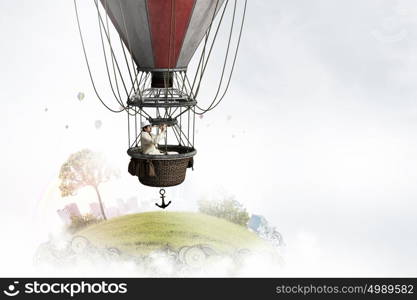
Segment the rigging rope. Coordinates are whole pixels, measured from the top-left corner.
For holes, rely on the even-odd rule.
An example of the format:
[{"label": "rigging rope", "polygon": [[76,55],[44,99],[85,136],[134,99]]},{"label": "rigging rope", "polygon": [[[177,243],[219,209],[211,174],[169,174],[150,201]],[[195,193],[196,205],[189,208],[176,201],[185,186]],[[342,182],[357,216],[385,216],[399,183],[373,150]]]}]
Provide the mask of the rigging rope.
[{"label": "rigging rope", "polygon": [[[109,69],[107,58],[107,55],[103,38],[102,27],[99,19],[100,17],[98,13],[98,23],[101,40],[102,47],[105,64],[109,81],[110,86],[113,94],[118,103],[121,104],[122,102],[121,96],[120,99],[117,96],[113,87],[113,85],[110,74]],[[120,94],[119,95],[120,97]]]},{"label": "rigging rope", "polygon": [[[115,83],[118,96],[119,96],[120,102],[122,102],[122,98],[121,96],[118,82],[115,67],[115,59],[112,55],[111,57],[112,61],[112,67]],[[109,40],[111,44],[111,39],[109,25],[109,18],[107,14],[106,15],[106,29],[109,35]],[[121,106],[124,108],[124,107],[123,103]],[[107,6],[107,0],[106,2],[106,8]]]},{"label": "rigging rope", "polygon": [[[96,95],[105,108],[114,113],[119,113],[125,111],[129,114],[128,115],[134,116],[138,113],[135,108],[135,114],[130,113],[131,108],[124,105],[121,99],[120,91],[118,85],[118,81],[116,73],[115,66],[116,65],[121,79],[125,89],[126,94],[129,98],[134,89],[135,82],[138,84],[137,80],[138,72],[134,81],[132,79],[132,88],[130,92],[128,92],[122,76],[121,71],[114,53],[113,48],[111,43],[110,32],[108,29],[108,18],[106,19],[107,31],[100,13],[98,5],[97,0],[95,0],[96,8],[98,12],[100,35],[102,44],[105,63],[108,77],[113,94],[116,100],[123,109],[117,110],[111,108],[104,102],[97,89],[92,72],[89,61],[85,45],[83,33],[82,32],[80,19],[76,0],[74,0],[74,5],[76,16],[78,29],[81,41],[83,52],[91,82]],[[103,34],[103,29],[106,34],[107,40],[109,44],[112,60],[113,71],[117,90],[119,97],[116,96],[112,82],[110,74],[106,51],[105,50]]]},{"label": "rigging rope", "polygon": [[[195,106],[203,112],[194,112],[200,115],[205,114],[205,113],[214,109],[219,105],[224,98],[228,90],[234,70],[240,45],[242,35],[246,16],[247,6],[247,0],[245,0],[245,4],[244,5],[242,18],[238,39],[236,47],[233,61],[226,87],[222,95],[218,101],[217,98],[221,87],[222,79],[221,81],[217,92],[215,97],[207,109],[203,109],[197,105]],[[235,6],[234,11],[233,24],[232,22],[231,31],[229,37],[228,48],[229,50],[229,48],[231,41],[231,37],[232,31],[235,15],[236,6]],[[225,68],[227,63],[227,54],[226,57],[225,62],[223,68],[222,77],[223,79],[223,73],[225,72]],[[235,0],[235,5],[236,5],[237,0]],[[217,101],[216,105],[214,103]]]},{"label": "rigging rope", "polygon": [[[135,76],[137,76],[137,72],[135,66],[135,64],[133,58],[133,54],[132,50],[131,45],[129,34],[127,28],[124,12],[121,5],[121,3],[119,0],[119,6],[121,13],[124,25],[124,28],[126,33],[128,49],[131,55],[131,61]],[[122,44],[122,46],[123,52],[128,70],[131,78],[131,76],[130,65],[129,65],[125,51],[125,50]],[[133,86],[135,85],[132,82]]]},{"label": "rigging rope", "polygon": [[[200,77],[200,79],[197,85],[199,87],[201,83],[202,78],[209,59],[216,39],[219,31],[220,26],[223,20],[223,18],[229,2],[229,0],[226,0],[222,14],[218,25],[210,48],[209,53],[207,57],[206,64],[201,64],[204,59],[205,52],[212,26],[216,15],[217,9],[219,2],[219,0],[218,0],[215,7],[210,25],[207,31],[203,50],[197,69],[193,82],[193,86],[192,84],[191,89],[192,93],[194,91],[194,87],[197,81],[198,73],[201,66]],[[197,96],[196,94],[195,97]]]},{"label": "rigging rope", "polygon": [[[115,58],[115,62],[121,81],[122,79],[123,86],[125,90],[127,97],[129,97],[129,93],[128,93],[126,85],[122,75],[120,67],[116,58]],[[99,12],[98,0],[94,0],[95,5],[97,9],[99,15],[99,19],[103,27],[105,27],[104,24],[100,11]],[[107,40],[109,43],[111,52],[114,57],[116,57],[115,56],[114,51],[109,39],[107,32],[106,33],[105,31]]]},{"label": "rigging rope", "polygon": [[80,22],[77,4],[76,0],[74,0],[74,6],[76,14],[77,23],[80,37],[82,45],[84,57],[85,59],[89,75],[92,85],[96,95],[102,104],[110,111],[115,113],[119,113],[125,110],[125,109],[120,110],[116,110],[112,109],[108,106],[105,103],[100,96],[97,90],[92,74],[87,54],[81,27]]},{"label": "rigging rope", "polygon": [[[229,53],[233,31],[235,22],[234,22],[236,14],[236,12],[237,0],[235,0],[233,12],[233,16],[230,31],[229,36],[226,53],[224,60],[224,62],[221,75],[220,82],[219,82],[217,91],[213,101],[212,104],[214,103],[220,91],[222,85],[226,67],[229,54]],[[194,93],[197,95],[199,90],[198,90]],[[201,86],[197,87],[200,88],[200,87]]]}]

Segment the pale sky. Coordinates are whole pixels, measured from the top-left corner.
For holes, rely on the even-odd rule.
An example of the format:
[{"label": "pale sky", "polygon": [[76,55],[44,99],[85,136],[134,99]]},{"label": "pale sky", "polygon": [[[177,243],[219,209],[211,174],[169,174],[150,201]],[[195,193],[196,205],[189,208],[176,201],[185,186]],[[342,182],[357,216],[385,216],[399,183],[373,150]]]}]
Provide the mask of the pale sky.
[{"label": "pale sky", "polygon": [[[417,3],[413,0],[279,0],[249,1],[246,26],[232,87],[224,102],[214,111],[198,121],[196,170],[188,173],[184,186],[167,190],[176,202],[174,209],[195,209],[197,200],[203,197],[235,196],[250,212],[263,215],[282,232],[287,244],[285,256],[287,268],[282,274],[298,276],[417,276],[417,203],[417,27]],[[3,102],[0,120],[0,131],[3,138],[2,157],[3,204],[0,217],[6,247],[1,246],[0,272],[2,276],[28,273],[32,249],[47,237],[53,205],[64,206],[64,199],[45,199],[48,189],[56,180],[60,165],[72,152],[85,148],[103,152],[111,163],[125,173],[129,159],[126,153],[126,117],[112,114],[104,109],[94,95],[82,55],[72,0],[1,0],[0,5],[0,67],[0,97]],[[105,188],[105,198],[137,196],[150,201],[157,196],[157,190],[145,188],[126,172],[122,180]],[[78,1],[93,63],[100,64],[101,52],[96,33],[97,20],[90,1]],[[216,82],[212,71],[200,98],[201,103],[208,103]],[[105,74],[98,71],[97,79],[105,87]],[[82,103],[76,99],[79,91],[87,94]],[[103,126],[98,131],[94,125],[95,120],[102,120]]]}]

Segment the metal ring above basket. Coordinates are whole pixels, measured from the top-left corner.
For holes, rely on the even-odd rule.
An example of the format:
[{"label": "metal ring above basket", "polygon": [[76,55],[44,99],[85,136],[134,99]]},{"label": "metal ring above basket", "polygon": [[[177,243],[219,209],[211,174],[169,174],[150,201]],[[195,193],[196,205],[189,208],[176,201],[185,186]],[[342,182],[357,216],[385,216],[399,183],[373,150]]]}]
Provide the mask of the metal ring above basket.
[{"label": "metal ring above basket", "polygon": [[187,158],[190,158],[196,155],[197,151],[192,147],[183,146],[179,145],[158,145],[158,149],[163,152],[178,152],[178,154],[165,154],[163,153],[159,155],[143,154],[141,148],[142,147],[135,147],[129,148],[127,152],[132,158],[150,160],[175,160]]}]

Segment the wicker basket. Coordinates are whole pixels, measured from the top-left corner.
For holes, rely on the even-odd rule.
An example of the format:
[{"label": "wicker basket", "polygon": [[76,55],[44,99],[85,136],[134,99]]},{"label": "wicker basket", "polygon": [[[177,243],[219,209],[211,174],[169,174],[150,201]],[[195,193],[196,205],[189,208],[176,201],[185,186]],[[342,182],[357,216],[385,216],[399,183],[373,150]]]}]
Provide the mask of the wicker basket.
[{"label": "wicker basket", "polygon": [[160,155],[145,155],[141,153],[140,147],[136,147],[128,149],[128,154],[132,157],[129,166],[129,173],[134,176],[137,176],[142,184],[153,187],[167,187],[179,185],[185,180],[186,169],[193,166],[193,158],[196,153],[195,149],[189,147],[168,145],[166,148],[161,146],[159,148],[160,150],[173,151],[178,152],[178,154]]}]

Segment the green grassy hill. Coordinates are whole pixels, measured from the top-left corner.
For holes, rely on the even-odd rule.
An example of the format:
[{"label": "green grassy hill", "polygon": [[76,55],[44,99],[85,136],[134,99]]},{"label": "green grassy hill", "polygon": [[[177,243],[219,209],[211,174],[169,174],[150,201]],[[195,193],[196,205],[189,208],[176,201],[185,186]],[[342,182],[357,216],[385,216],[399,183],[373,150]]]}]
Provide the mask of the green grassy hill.
[{"label": "green grassy hill", "polygon": [[183,212],[150,212],[146,213],[134,214],[112,219],[86,228],[77,233],[88,238],[94,245],[104,247],[116,247],[126,253],[139,255],[142,254],[147,254],[152,251],[168,245],[174,249],[178,249],[183,246],[190,246],[200,244],[208,245],[218,251],[224,253],[231,253],[239,249],[246,248],[252,250],[258,249],[264,251],[273,252],[272,247],[246,228],[221,219],[203,214]]}]

